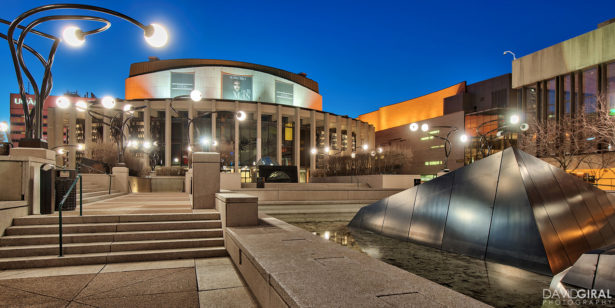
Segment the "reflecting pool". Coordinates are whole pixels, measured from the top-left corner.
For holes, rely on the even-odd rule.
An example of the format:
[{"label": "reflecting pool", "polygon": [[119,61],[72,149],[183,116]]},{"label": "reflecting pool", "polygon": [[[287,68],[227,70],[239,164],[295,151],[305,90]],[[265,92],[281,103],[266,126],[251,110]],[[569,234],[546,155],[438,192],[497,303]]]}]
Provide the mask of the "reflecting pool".
[{"label": "reflecting pool", "polygon": [[344,246],[360,251],[380,260],[425,278],[496,307],[538,307],[543,306],[543,289],[548,289],[551,281],[551,277],[492,262],[477,259],[383,236],[368,231],[347,227],[348,222],[353,218],[352,214],[287,214],[272,216]]}]

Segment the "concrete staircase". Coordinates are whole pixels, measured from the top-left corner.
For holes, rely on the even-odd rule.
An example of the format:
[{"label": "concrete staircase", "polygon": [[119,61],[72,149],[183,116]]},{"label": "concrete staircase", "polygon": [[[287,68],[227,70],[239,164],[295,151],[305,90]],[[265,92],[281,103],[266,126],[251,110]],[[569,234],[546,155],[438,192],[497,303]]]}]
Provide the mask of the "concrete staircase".
[{"label": "concrete staircase", "polygon": [[[84,180],[83,189],[83,205],[95,202],[116,197],[127,194],[120,191],[112,189],[110,192],[108,185],[101,185],[94,183],[89,183]],[[79,199],[79,188],[77,185],[77,203]]]},{"label": "concrete staircase", "polygon": [[211,213],[181,214],[102,215],[98,216],[68,216],[63,218],[63,230],[64,256],[59,258],[58,216],[31,216],[13,219],[13,225],[5,230],[5,236],[0,237],[0,269],[12,269],[129,262],[214,257],[227,255],[224,245],[220,216],[216,211]]}]

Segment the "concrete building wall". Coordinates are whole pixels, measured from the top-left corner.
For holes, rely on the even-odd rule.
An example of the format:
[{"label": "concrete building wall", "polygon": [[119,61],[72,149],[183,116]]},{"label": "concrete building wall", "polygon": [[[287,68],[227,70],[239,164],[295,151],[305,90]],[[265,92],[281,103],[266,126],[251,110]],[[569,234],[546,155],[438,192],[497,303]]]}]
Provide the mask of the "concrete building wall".
[{"label": "concrete building wall", "polygon": [[592,31],[565,41],[517,59],[512,64],[512,87],[517,88],[551,78],[586,68],[597,64],[615,60],[615,23],[611,23],[600,27]]},{"label": "concrete building wall", "polygon": [[458,128],[458,131],[451,133],[449,140],[451,141],[453,148],[448,160],[448,169],[453,170],[464,166],[464,146],[466,145],[459,140],[459,136],[464,133],[464,111],[454,113],[417,122],[419,127],[424,123],[429,124],[430,128],[427,132],[417,131],[411,132],[408,125],[404,125],[376,132],[376,146],[383,147],[384,151],[388,149],[405,153],[405,161],[402,167],[401,173],[406,174],[436,174],[444,168],[444,163],[445,157],[443,145],[445,141],[435,136],[445,137],[452,128],[438,128],[435,126],[450,126]]},{"label": "concrete building wall", "polygon": [[293,88],[293,106],[313,109],[322,110],[322,96],[318,93],[298,84],[280,77],[262,72],[243,68],[215,66],[209,66],[205,67],[191,67],[174,69],[144,74],[127,78],[125,84],[125,95],[127,100],[142,99],[171,98],[171,72],[188,73],[194,73],[194,88],[202,92],[203,98],[210,99],[222,99],[222,76],[224,73],[236,75],[243,75],[252,76],[252,97],[253,101],[272,103],[276,103],[276,81],[292,84]]}]

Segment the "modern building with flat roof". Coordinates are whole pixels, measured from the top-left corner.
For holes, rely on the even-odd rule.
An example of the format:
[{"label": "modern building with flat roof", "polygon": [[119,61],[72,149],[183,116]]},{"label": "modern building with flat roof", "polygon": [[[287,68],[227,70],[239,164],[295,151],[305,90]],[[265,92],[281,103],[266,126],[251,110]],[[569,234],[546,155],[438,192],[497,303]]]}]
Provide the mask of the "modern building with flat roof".
[{"label": "modern building with flat roof", "polygon": [[[130,103],[135,110],[130,129],[125,128],[124,135],[140,144],[147,140],[158,146],[151,153],[157,165],[166,166],[187,166],[191,150],[220,151],[222,168],[230,172],[241,172],[243,181],[251,182],[251,170],[261,158],[269,157],[282,165],[298,166],[300,179],[307,179],[309,170],[316,168],[318,159],[324,159],[326,155],[346,155],[363,150],[365,144],[370,151],[374,149],[374,127],[363,121],[322,111],[322,97],[319,93],[318,83],[306,77],[305,73],[294,73],[266,66],[235,61],[200,59],[161,60],[151,57],[150,61],[131,64],[129,76],[125,82],[125,100],[117,104],[116,109]],[[85,153],[96,140],[111,140],[110,127],[73,108],[63,109],[50,106],[47,122],[55,130],[47,136],[50,148],[70,144],[85,143]],[[195,103],[188,96],[193,89],[202,92],[202,99]],[[241,110],[247,114],[245,121],[236,121],[234,114]],[[66,154],[76,157],[75,149],[68,149]],[[117,111],[105,110],[106,115],[114,115]],[[195,119],[190,127],[186,118]],[[73,105],[79,99],[69,97]],[[205,140],[209,141],[207,146],[200,143]],[[316,149],[317,154],[312,154],[312,149]],[[75,162],[69,158],[70,165]],[[328,146],[329,152],[323,153]]]}]

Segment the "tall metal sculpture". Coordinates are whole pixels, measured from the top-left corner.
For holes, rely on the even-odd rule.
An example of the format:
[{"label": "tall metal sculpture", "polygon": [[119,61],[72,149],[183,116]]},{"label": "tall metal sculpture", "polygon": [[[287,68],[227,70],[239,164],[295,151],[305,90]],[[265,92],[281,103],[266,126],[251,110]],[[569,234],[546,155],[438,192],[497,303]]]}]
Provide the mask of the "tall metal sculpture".
[{"label": "tall metal sculpture", "polygon": [[538,272],[556,274],[572,265],[584,253],[611,243],[615,238],[615,206],[605,192],[541,160],[514,148],[509,148],[421,185],[409,189],[362,208],[350,222],[350,226],[366,229],[385,235],[415,242],[440,249],[523,268]]},{"label": "tall metal sculpture", "polygon": [[[70,43],[82,44],[86,36],[102,32],[110,28],[110,23],[107,19],[96,16],[84,15],[54,15],[41,17],[29,22],[26,26],[20,25],[30,16],[54,10],[73,9],[110,15],[123,19],[135,25],[144,31],[146,42],[155,47],[162,47],[166,42],[168,37],[166,31],[160,25],[154,24],[147,26],[128,16],[118,12],[101,7],[79,4],[52,4],[34,8],[23,13],[10,22],[0,18],[1,23],[10,25],[6,35],[0,33],[0,37],[7,40],[11,53],[14,68],[19,88],[19,93],[22,101],[26,102],[26,92],[23,81],[24,74],[32,86],[35,97],[35,107],[30,111],[27,104],[23,103],[25,130],[25,139],[20,140],[20,146],[47,147],[46,143],[42,139],[43,126],[42,115],[44,102],[49,95],[53,85],[51,69],[58,46],[61,41],[58,37],[42,32],[33,29],[43,22],[57,20],[82,20],[99,22],[105,25],[88,31],[83,31],[75,27],[69,27],[64,30],[65,40]],[[30,33],[52,40],[53,44],[46,59],[32,47],[24,44],[25,38]],[[37,83],[27,66],[23,58],[23,48],[34,54],[44,67],[43,77],[41,83]],[[16,29],[21,29],[18,39],[14,39]]]}]

